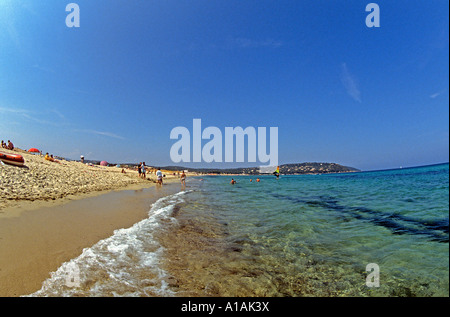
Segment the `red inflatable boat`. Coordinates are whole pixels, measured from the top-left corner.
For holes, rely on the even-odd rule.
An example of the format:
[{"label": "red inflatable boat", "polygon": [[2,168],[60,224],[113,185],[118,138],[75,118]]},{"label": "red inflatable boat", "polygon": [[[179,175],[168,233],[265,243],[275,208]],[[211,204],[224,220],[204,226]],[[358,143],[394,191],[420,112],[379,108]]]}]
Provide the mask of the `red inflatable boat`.
[{"label": "red inflatable boat", "polygon": [[18,166],[23,166],[24,164],[24,159],[22,155],[16,154],[9,154],[0,152],[0,160],[5,163]]}]

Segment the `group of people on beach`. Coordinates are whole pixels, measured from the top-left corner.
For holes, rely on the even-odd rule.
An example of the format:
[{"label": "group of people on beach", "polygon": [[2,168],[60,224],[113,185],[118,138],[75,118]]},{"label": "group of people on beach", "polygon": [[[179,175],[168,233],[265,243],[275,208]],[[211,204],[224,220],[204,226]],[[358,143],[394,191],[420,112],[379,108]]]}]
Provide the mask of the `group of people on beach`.
[{"label": "group of people on beach", "polygon": [[7,149],[10,150],[14,150],[14,146],[12,142],[9,139],[6,144],[2,139],[1,141],[1,148]]},{"label": "group of people on beach", "polygon": [[146,171],[145,162],[140,162],[138,166],[138,173],[140,178],[145,179],[146,177]]},{"label": "group of people on beach", "polygon": [[[145,162],[140,162],[137,168],[138,172],[140,178],[145,179],[146,179],[146,174],[147,170],[146,169]],[[163,175],[159,167],[156,172],[157,180],[157,184],[162,185],[163,181]]]},{"label": "group of people on beach", "polygon": [[[145,162],[140,162],[137,167],[138,174],[140,178],[145,179],[146,179],[147,167],[146,169]],[[156,182],[159,186],[163,184],[163,179],[165,176],[162,172],[159,166],[156,170],[155,174],[157,178]],[[179,173],[180,180],[182,186],[186,186],[186,175],[185,171],[182,171],[181,174]],[[152,169],[151,167],[150,172],[154,172],[154,171],[153,167]],[[123,169],[122,168],[122,173],[124,173]]]},{"label": "group of people on beach", "polygon": [[[163,183],[163,178],[164,176],[159,167],[156,172],[157,180],[157,184],[162,185]],[[185,171],[182,171],[180,175],[180,180],[182,187],[185,187],[186,185],[186,175]]]},{"label": "group of people on beach", "polygon": [[49,153],[47,152],[44,158],[45,160],[53,162],[60,163],[59,160],[55,159],[53,156],[53,154],[49,155]]}]

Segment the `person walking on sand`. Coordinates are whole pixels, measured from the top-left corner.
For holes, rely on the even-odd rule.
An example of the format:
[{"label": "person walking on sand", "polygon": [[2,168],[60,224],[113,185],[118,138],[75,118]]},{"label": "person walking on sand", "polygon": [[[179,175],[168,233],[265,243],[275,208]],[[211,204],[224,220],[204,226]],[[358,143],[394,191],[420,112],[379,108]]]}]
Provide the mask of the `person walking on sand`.
[{"label": "person walking on sand", "polygon": [[138,176],[141,177],[141,166],[142,162],[140,162],[137,168],[138,170]]},{"label": "person walking on sand", "polygon": [[161,185],[163,184],[163,175],[159,167],[156,173],[157,179],[157,183]]},{"label": "person walking on sand", "polygon": [[185,179],[186,181],[186,175],[184,171],[183,170],[181,176],[180,174],[180,179],[182,186],[186,186]]}]

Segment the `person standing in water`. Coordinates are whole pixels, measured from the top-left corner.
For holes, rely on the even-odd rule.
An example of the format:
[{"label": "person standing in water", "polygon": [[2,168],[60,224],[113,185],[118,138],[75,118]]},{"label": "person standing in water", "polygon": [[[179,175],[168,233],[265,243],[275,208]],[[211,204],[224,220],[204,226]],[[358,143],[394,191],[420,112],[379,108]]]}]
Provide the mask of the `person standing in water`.
[{"label": "person standing in water", "polygon": [[183,170],[180,176],[180,179],[182,186],[186,186],[185,179],[186,181],[186,175],[184,171]]},{"label": "person standing in water", "polygon": [[163,175],[159,168],[158,169],[156,173],[157,179],[157,183],[161,185],[163,184]]}]

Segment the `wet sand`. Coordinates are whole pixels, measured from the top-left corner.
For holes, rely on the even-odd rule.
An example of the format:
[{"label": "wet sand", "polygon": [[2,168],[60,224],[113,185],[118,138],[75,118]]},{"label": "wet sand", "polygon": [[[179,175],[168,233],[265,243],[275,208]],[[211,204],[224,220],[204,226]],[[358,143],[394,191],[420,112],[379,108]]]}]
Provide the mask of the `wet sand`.
[{"label": "wet sand", "polygon": [[172,184],[168,183],[162,187],[150,184],[143,188],[115,191],[82,199],[53,203],[40,203],[31,210],[29,206],[24,206],[22,211],[16,206],[16,213],[8,212],[0,216],[0,296],[20,296],[32,293],[40,289],[43,281],[63,263],[80,255],[83,249],[91,246],[100,240],[111,236],[115,230],[130,227],[135,223],[147,217],[151,204],[161,197],[180,191],[180,184],[174,180]]}]

